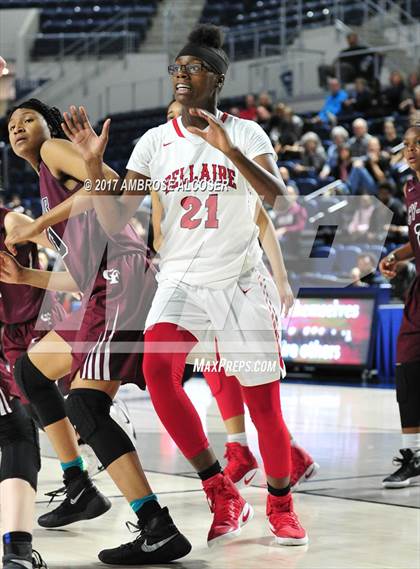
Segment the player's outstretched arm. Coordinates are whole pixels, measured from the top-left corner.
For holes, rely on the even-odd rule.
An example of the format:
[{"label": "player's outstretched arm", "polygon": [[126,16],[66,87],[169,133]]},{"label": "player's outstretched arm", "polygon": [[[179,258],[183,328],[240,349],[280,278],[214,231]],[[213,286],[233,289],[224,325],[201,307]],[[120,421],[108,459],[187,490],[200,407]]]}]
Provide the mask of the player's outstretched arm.
[{"label": "player's outstretched arm", "polygon": [[[77,108],[72,106],[69,113],[64,113],[64,122],[62,126],[65,133],[71,141],[83,160],[86,171],[86,178],[89,182],[92,192],[92,202],[101,225],[108,235],[112,235],[122,230],[136,211],[142,199],[148,193],[143,190],[147,177],[129,170],[125,179],[117,184],[107,178],[106,167],[103,161],[103,157],[109,138],[110,118],[105,121],[100,135],[96,134],[91,125],[84,107]],[[125,192],[128,187],[130,192]],[[141,188],[137,193],[136,188]]]},{"label": "player's outstretched arm", "polygon": [[58,292],[68,292],[72,293],[79,292],[79,288],[68,271],[54,272],[28,268],[23,266],[13,257],[5,252],[0,252],[0,281],[8,284],[27,285],[46,290]]}]

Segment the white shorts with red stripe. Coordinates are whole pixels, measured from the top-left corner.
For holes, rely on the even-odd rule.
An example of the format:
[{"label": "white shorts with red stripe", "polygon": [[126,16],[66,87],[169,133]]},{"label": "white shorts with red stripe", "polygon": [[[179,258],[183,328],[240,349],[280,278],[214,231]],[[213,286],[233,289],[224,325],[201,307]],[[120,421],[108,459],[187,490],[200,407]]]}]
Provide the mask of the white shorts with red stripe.
[{"label": "white shorts with red stripe", "polygon": [[[235,375],[243,386],[254,386],[276,381],[285,376],[286,372],[280,351],[281,330],[280,315],[280,299],[274,282],[262,261],[254,268],[240,276],[236,282],[223,289],[216,289],[189,285],[183,282],[173,282],[169,278],[160,282],[146,321],[146,329],[158,323],[173,323],[193,334],[199,341],[187,358],[188,363],[193,364],[198,372],[204,365],[207,370],[216,370],[219,366],[223,367],[227,375]],[[176,351],[176,345],[167,347],[169,351]]]}]

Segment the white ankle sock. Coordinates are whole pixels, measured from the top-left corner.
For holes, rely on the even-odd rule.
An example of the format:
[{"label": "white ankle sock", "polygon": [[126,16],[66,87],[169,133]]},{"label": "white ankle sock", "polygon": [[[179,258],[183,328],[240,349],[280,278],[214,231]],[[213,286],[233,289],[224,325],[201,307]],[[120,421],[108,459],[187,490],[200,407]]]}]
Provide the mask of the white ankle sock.
[{"label": "white ankle sock", "polygon": [[403,448],[410,448],[413,452],[417,452],[420,451],[420,433],[415,433],[413,434],[402,434],[402,442]]},{"label": "white ankle sock", "polygon": [[230,434],[227,435],[227,442],[230,443],[238,443],[242,445],[243,446],[248,446],[247,436],[245,432],[242,433]]}]

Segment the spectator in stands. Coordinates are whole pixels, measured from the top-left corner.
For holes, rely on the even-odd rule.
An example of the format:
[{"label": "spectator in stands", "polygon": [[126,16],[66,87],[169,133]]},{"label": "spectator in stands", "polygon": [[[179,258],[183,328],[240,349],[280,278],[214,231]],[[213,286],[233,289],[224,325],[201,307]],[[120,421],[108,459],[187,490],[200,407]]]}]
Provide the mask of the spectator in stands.
[{"label": "spectator in stands", "polygon": [[383,104],[388,112],[398,112],[401,104],[405,98],[406,88],[402,74],[396,70],[391,72],[389,80],[389,84],[383,91]]},{"label": "spectator in stands", "polygon": [[420,110],[420,85],[417,85],[413,90],[412,97],[410,97],[401,102],[398,109],[402,112],[408,112],[409,114],[414,110]]},{"label": "spectator in stands", "polygon": [[372,93],[368,86],[367,79],[359,77],[355,81],[353,89],[349,91],[349,98],[343,102],[343,111],[352,112],[357,112],[364,113],[371,110],[372,104]]},{"label": "spectator in stands", "polygon": [[409,74],[407,80],[406,93],[408,98],[414,98],[414,90],[416,86],[420,85],[420,74],[418,71],[414,71]]},{"label": "spectator in stands", "polygon": [[287,211],[279,212],[273,220],[274,225],[277,237],[281,243],[283,254],[286,258],[299,257],[301,248],[301,243],[302,233],[305,228],[308,217],[307,210],[298,202],[299,192],[296,188],[290,186],[286,186],[286,193],[289,197],[289,203]]},{"label": "spectator in stands", "polygon": [[409,112],[408,122],[410,126],[417,126],[420,122],[420,110],[415,108],[414,105]]},{"label": "spectator in stands", "polygon": [[331,172],[332,176],[344,182],[349,192],[354,195],[359,194],[368,193],[372,194],[376,192],[376,185],[375,181],[365,166],[363,159],[352,159],[351,152],[349,145],[345,145],[339,149],[338,156],[339,156],[337,166]]},{"label": "spectator in stands", "polygon": [[[358,35],[352,31],[347,37],[348,47],[340,52],[338,60],[340,68],[340,76],[344,84],[353,81],[358,77],[370,80],[374,79],[375,68],[374,63],[375,53],[366,46],[362,44],[360,44]],[[368,50],[370,51],[366,53],[354,55],[350,52]]]},{"label": "spectator in stands", "polygon": [[372,215],[375,209],[372,196],[369,194],[363,194],[358,202],[358,206],[354,212],[353,217],[348,227],[348,234],[351,241],[356,241],[360,242],[361,240],[369,229]]},{"label": "spectator in stands", "polygon": [[245,108],[240,111],[240,118],[256,121],[257,119],[257,107],[255,97],[252,93],[245,96]]},{"label": "spectator in stands", "polygon": [[6,207],[18,213],[24,213],[25,211],[21,201],[21,199],[18,194],[13,194],[11,199],[9,203],[8,203]]},{"label": "spectator in stands", "polygon": [[383,284],[387,283],[387,281],[376,268],[373,256],[369,254],[360,254],[357,259],[357,265],[352,269],[351,274],[353,281],[353,286],[357,286],[364,287]]},{"label": "spectator in stands", "polygon": [[274,145],[279,141],[282,146],[286,145],[293,146],[299,139],[303,124],[302,119],[294,113],[292,109],[283,103],[278,103],[273,112],[267,127],[267,132]]},{"label": "spectator in stands", "polygon": [[353,195],[359,195],[365,193],[375,194],[377,191],[377,184],[375,179],[367,167],[367,163],[362,159],[353,159],[352,168],[346,183]]},{"label": "spectator in stands", "polygon": [[331,133],[331,137],[332,143],[328,148],[327,153],[327,160],[330,171],[336,167],[338,163],[338,159],[339,149],[347,144],[349,138],[349,134],[347,130],[342,126],[337,126],[332,129]]},{"label": "spectator in stands", "polygon": [[338,156],[336,166],[331,169],[331,174],[335,179],[339,179],[347,184],[347,182],[353,167],[352,156],[351,158],[350,148],[348,144],[343,144],[338,148],[337,152]]},{"label": "spectator in stands", "polygon": [[263,106],[258,106],[257,109],[257,121],[264,130],[267,131],[271,117],[271,112],[267,110],[267,108]]},{"label": "spectator in stands", "polygon": [[284,166],[280,166],[282,167],[279,167],[279,172],[286,186],[290,186],[295,189],[298,194],[298,188],[295,181],[291,179],[290,178],[290,174],[288,168]]},{"label": "spectator in stands", "polygon": [[272,99],[268,92],[263,92],[259,95],[258,99],[258,103],[257,107],[264,107],[270,114],[273,110],[273,108]]},{"label": "spectator in stands", "polygon": [[408,232],[406,210],[404,205],[401,200],[395,197],[395,191],[392,185],[388,182],[382,182],[378,188],[378,199],[391,210],[393,215],[389,226],[386,224],[389,223],[387,212],[382,208],[375,207],[374,211],[371,218],[370,229],[367,235],[368,241],[373,241],[386,238],[386,243],[402,243],[408,240]]},{"label": "spectator in stands", "polygon": [[390,153],[394,147],[402,143],[402,138],[398,134],[396,128],[394,119],[389,118],[384,121],[384,131],[383,142],[382,146],[384,151]]},{"label": "spectator in stands", "polygon": [[240,112],[241,112],[239,107],[233,106],[235,107],[231,107],[228,112],[229,112],[230,115],[234,116],[239,118],[240,116]]},{"label": "spectator in stands", "polygon": [[326,154],[319,137],[316,133],[312,132],[305,133],[300,142],[302,151],[301,160],[294,167],[294,172],[297,174],[318,175],[322,170],[326,162]]},{"label": "spectator in stands", "polygon": [[342,111],[343,102],[348,98],[347,92],[342,89],[339,81],[335,78],[329,78],[328,85],[330,93],[326,98],[324,105],[315,121],[319,121],[327,124],[335,122],[338,114]]},{"label": "spectator in stands", "polygon": [[390,177],[390,157],[389,153],[382,151],[379,138],[375,137],[371,137],[367,146],[367,157],[365,161],[365,166],[368,171],[377,184],[384,182]]},{"label": "spectator in stands", "polygon": [[367,152],[368,142],[372,136],[368,132],[368,125],[365,119],[359,118],[352,122],[353,137],[349,141],[350,148],[350,152],[352,157],[361,157],[366,156]]},{"label": "spectator in stands", "polygon": [[350,33],[347,37],[348,47],[340,52],[338,57],[332,65],[322,65],[318,68],[319,78],[319,83],[321,87],[325,88],[327,84],[327,78],[333,76],[338,76],[344,84],[354,81],[358,76],[369,80],[373,80],[375,71],[374,60],[375,55],[372,50],[363,54],[351,55],[352,51],[368,50],[368,47],[359,43],[358,35],[354,33]]},{"label": "spectator in stands", "polygon": [[[274,219],[273,222],[276,229],[276,236],[282,241],[287,240],[291,246],[296,250],[301,232],[304,230],[308,216],[306,210],[298,201],[299,193],[297,189],[289,185],[286,188],[287,195],[289,196],[289,203],[287,211],[279,212]],[[288,247],[289,252],[291,251],[291,247]]]}]

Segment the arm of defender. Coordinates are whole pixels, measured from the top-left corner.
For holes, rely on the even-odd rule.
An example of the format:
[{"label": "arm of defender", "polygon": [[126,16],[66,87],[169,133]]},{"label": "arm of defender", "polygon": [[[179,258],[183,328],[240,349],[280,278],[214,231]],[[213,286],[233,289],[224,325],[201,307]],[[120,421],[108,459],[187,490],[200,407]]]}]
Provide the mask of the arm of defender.
[{"label": "arm of defender", "polygon": [[12,256],[4,252],[0,252],[0,281],[10,284],[27,285],[47,290],[58,292],[68,292],[72,293],[79,292],[79,288],[68,271],[52,272],[24,267]]}]

